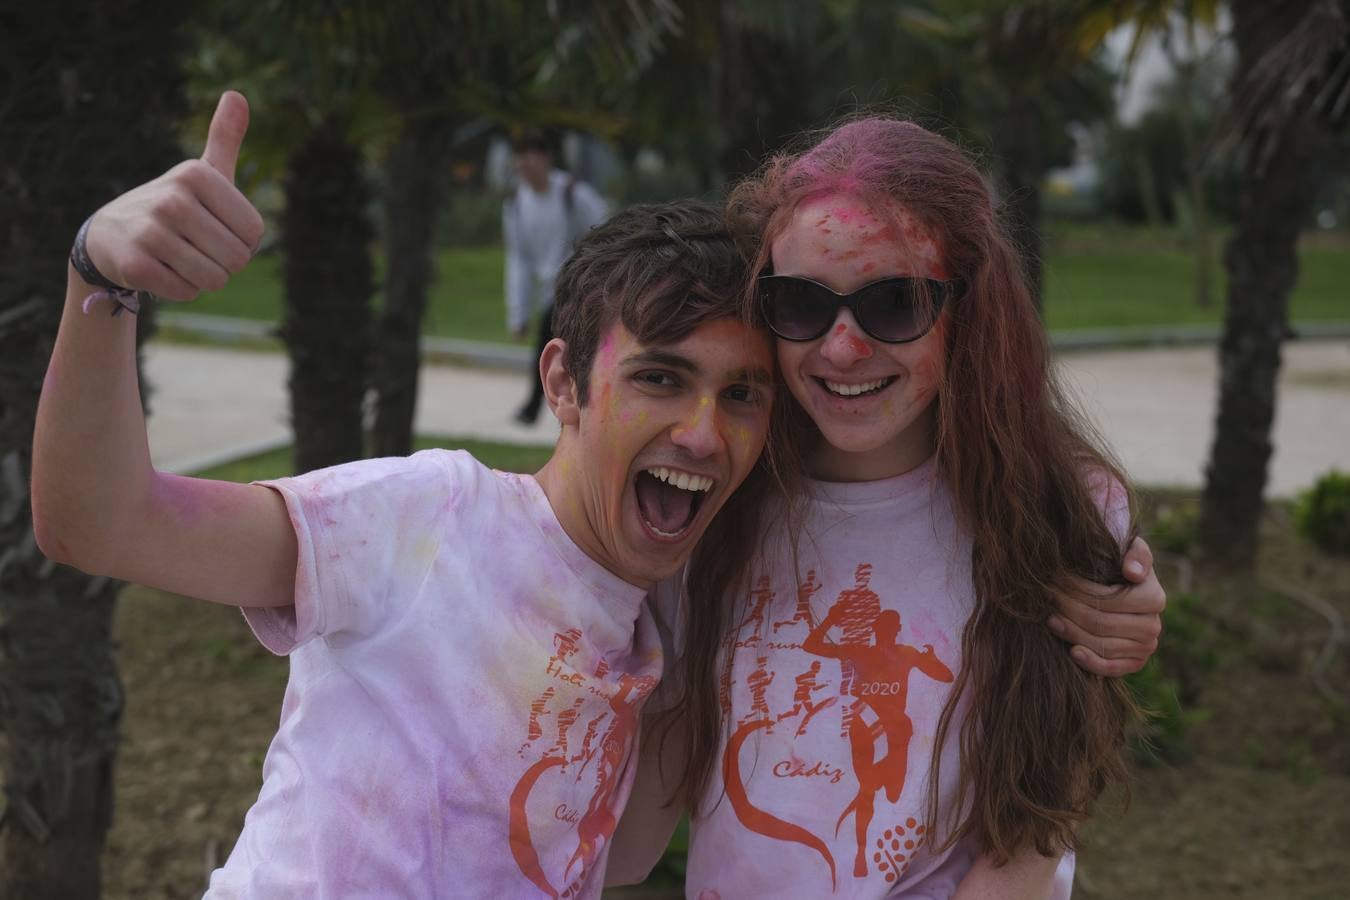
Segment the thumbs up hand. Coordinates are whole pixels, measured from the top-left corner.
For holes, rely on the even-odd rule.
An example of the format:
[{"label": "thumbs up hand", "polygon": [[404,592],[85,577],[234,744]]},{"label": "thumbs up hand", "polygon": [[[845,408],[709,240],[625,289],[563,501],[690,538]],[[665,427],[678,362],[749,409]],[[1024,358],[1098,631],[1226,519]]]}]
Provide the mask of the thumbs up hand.
[{"label": "thumbs up hand", "polygon": [[203,158],[184,161],[158,178],[123,194],[99,210],[90,223],[86,244],[90,259],[101,274],[119,285],[174,300],[187,301],[204,292],[219,290],[251,260],[264,232],[263,218],[233,183],[235,168],[248,123],[248,104],[242,95],[233,91],[223,93],[210,125]]}]

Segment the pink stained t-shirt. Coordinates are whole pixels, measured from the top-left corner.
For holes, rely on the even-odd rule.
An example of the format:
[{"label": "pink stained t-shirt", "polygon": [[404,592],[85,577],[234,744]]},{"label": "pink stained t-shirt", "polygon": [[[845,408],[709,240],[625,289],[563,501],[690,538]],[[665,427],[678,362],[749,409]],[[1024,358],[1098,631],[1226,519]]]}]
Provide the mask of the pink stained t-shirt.
[{"label": "pink stained t-shirt", "polygon": [[[975,851],[964,842],[938,853],[934,836],[955,801],[963,705],[942,746],[939,823],[925,819],[930,760],[938,722],[960,667],[962,631],[974,606],[970,539],[957,523],[950,497],[931,460],[903,476],[867,483],[811,483],[795,568],[785,532],[770,539],[763,567],[755,573],[724,651],[732,654],[732,665],[719,690],[730,720],[702,813],[692,823],[685,894],[698,900],[749,898],[900,897],[929,900],[950,897],[975,860]],[[1122,536],[1129,522],[1125,493],[1114,490],[1106,505],[1115,534]],[[1066,854],[1056,874],[1055,898],[1068,898],[1073,876],[1073,854]],[[669,589],[662,586],[661,605],[669,609]]]},{"label": "pink stained t-shirt", "polygon": [[244,611],[259,640],[273,652],[290,654],[291,670],[278,730],[265,759],[261,793],[226,864],[212,875],[208,898],[343,897],[599,897],[611,833],[631,789],[636,759],[631,755],[640,705],[660,675],[662,650],[643,591],[597,565],[566,536],[535,479],[488,470],[464,452],[427,451],[410,457],[355,463],[269,484],[284,497],[300,544],[294,607]]}]

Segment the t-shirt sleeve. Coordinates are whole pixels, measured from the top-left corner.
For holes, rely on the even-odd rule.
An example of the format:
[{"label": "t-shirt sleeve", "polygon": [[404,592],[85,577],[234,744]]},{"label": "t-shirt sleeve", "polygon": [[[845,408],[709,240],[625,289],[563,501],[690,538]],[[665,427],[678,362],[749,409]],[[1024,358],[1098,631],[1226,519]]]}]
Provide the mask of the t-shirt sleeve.
[{"label": "t-shirt sleeve", "polygon": [[468,454],[427,451],[410,457],[367,460],[262,483],[282,496],[297,538],[298,556],[293,605],[273,608],[244,608],[245,618],[262,644],[275,653],[286,654],[310,639],[345,634],[356,636],[372,634],[386,621],[395,604],[414,602],[435,561],[447,520],[472,484],[455,470],[474,463]]},{"label": "t-shirt sleeve", "polygon": [[1128,545],[1133,533],[1133,518],[1129,502],[1129,493],[1123,483],[1106,470],[1093,468],[1086,473],[1085,480],[1098,507],[1108,529],[1123,551]]}]

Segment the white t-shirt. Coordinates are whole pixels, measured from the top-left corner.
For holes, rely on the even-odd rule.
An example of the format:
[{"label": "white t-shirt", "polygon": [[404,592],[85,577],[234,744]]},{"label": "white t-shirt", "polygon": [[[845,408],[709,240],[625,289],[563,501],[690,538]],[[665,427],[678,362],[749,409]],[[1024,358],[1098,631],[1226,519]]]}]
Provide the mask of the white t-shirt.
[{"label": "white t-shirt", "polygon": [[[959,738],[966,709],[960,705],[942,748],[939,822],[925,819],[930,762],[937,725],[961,665],[961,635],[974,605],[970,538],[957,524],[951,499],[931,460],[898,478],[855,484],[811,482],[795,568],[784,529],[770,539],[763,569],[755,572],[724,651],[732,653],[732,668],[721,684],[722,703],[731,712],[702,814],[693,820],[685,891],[690,898],[949,898],[977,856],[965,842],[939,853],[934,838],[954,804],[959,774]],[[1057,874],[1057,897],[1067,897],[1072,883],[1073,855],[1067,854]],[[1122,533],[1129,509],[1116,506],[1111,515]]]},{"label": "white t-shirt", "polygon": [[538,296],[544,306],[551,304],[554,280],[579,239],[590,229],[604,220],[608,211],[606,201],[589,184],[559,170],[550,172],[548,188],[540,193],[524,183],[517,186],[502,208],[506,263],[505,287],[508,329],[514,331],[526,324]]},{"label": "white t-shirt", "polygon": [[427,451],[412,456],[355,463],[270,483],[284,498],[300,544],[294,607],[244,611],[261,643],[292,660],[280,724],[264,763],[262,788],[229,860],[210,878],[209,898],[339,897],[344,898],[599,897],[610,836],[631,788],[636,758],[631,756],[639,708],[662,670],[660,643],[643,590],[623,581],[586,556],[566,535],[533,478],[491,471],[463,452]]}]

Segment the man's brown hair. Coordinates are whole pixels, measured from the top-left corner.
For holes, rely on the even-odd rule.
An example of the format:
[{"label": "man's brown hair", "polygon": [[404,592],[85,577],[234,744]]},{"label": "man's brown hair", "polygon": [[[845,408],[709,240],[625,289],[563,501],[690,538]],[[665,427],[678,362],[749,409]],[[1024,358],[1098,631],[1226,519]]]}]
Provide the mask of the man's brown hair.
[{"label": "man's brown hair", "polygon": [[578,401],[584,405],[588,398],[589,377],[601,336],[618,321],[643,344],[677,343],[706,321],[741,316],[739,293],[744,282],[743,262],[727,230],[721,210],[703,202],[688,200],[629,207],[589,232],[560,271],[555,284],[553,321],[555,334],[567,343],[563,364],[576,383]]}]

